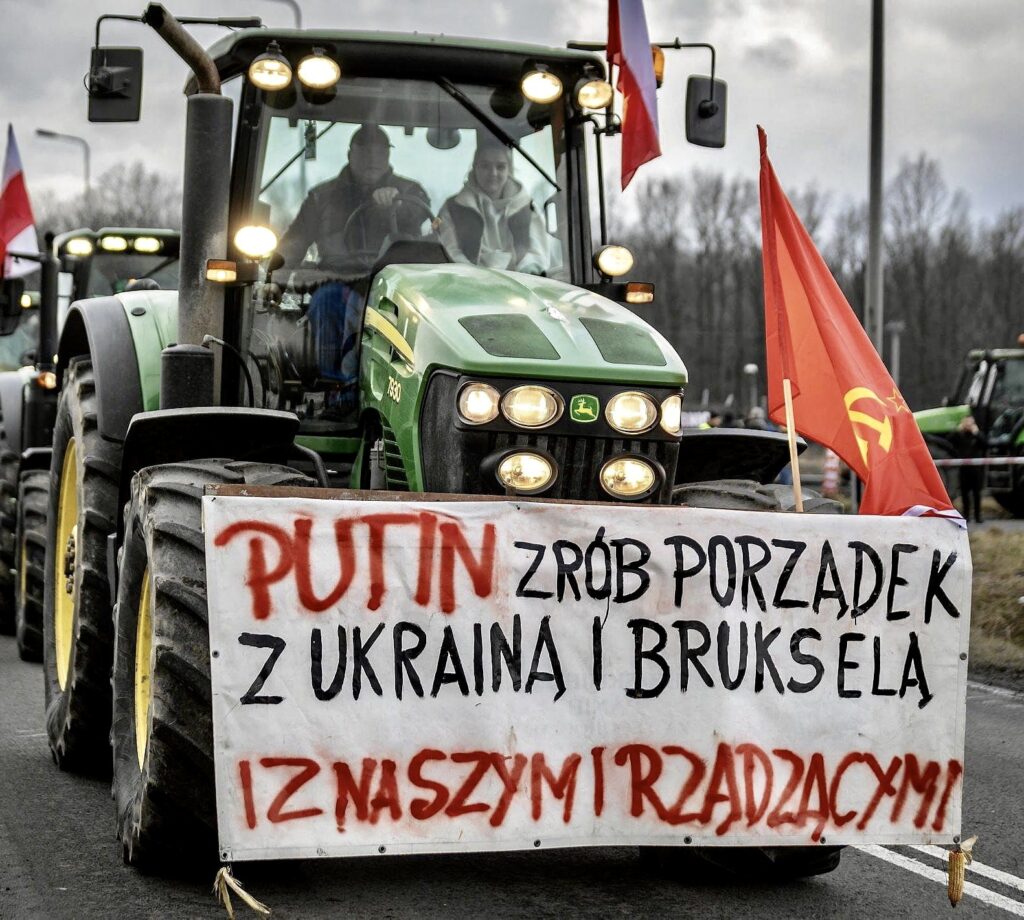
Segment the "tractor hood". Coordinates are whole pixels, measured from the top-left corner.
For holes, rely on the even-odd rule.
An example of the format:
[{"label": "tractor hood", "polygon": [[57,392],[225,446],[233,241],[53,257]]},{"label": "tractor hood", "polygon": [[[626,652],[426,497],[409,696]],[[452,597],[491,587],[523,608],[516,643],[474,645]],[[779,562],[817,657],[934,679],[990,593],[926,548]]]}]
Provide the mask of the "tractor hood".
[{"label": "tractor hood", "polygon": [[593,380],[602,382],[683,386],[688,381],[685,366],[670,344],[658,332],[621,305],[593,293],[556,280],[462,264],[400,265],[387,266],[377,274],[368,301],[366,327],[383,335],[420,373],[439,367],[473,373],[549,379]]}]

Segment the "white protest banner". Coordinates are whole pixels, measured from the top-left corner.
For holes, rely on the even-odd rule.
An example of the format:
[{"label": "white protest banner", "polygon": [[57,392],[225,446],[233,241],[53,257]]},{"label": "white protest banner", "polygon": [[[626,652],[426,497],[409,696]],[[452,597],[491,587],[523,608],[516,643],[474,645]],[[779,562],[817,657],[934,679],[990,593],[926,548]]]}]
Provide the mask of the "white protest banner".
[{"label": "white protest banner", "polygon": [[204,498],[219,832],[225,860],[615,844],[812,845],[823,843],[950,843],[960,828],[971,563],[965,531],[938,519],[746,513],[672,507],[545,504],[508,501],[385,502],[209,495]]}]

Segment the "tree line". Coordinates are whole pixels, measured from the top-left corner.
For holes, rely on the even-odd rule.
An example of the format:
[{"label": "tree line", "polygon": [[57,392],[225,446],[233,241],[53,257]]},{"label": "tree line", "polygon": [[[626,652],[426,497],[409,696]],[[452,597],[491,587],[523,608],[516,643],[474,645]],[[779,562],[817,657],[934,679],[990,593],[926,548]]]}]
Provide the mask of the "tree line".
[{"label": "tree line", "polygon": [[[686,362],[690,378],[688,405],[698,406],[705,395],[717,407],[731,402],[740,412],[749,407],[753,379],[742,370],[746,364],[758,365],[757,393],[764,394],[764,345],[760,215],[757,181],[702,169],[682,176],[638,178],[636,218],[628,218],[609,193],[611,237],[629,244],[638,261],[632,277],[656,282],[656,302],[639,311],[671,341]],[[950,190],[936,161],[923,154],[902,163],[885,192],[885,319],[904,323],[900,353],[900,387],[912,408],[936,405],[952,390],[968,348],[1012,346],[1024,329],[1024,205],[1009,206],[990,221],[973,217],[964,192]],[[138,163],[113,166],[94,183],[90,196],[68,200],[45,194],[34,199],[38,231],[60,232],[78,227],[127,226],[180,227],[181,184]],[[863,319],[867,226],[867,204],[847,202],[834,206],[831,195],[813,185],[789,191],[790,199],[857,314]],[[883,356],[892,367],[888,335]]]},{"label": "tree line", "polygon": [[[924,155],[903,162],[886,189],[884,236],[884,320],[903,322],[899,366],[900,388],[912,409],[938,405],[952,390],[968,348],[1013,346],[1024,329],[1024,205],[1009,206],[991,220],[973,218],[965,194],[949,188],[936,161]],[[657,297],[641,313],[674,344],[688,367],[690,382],[687,403],[694,408],[706,396],[712,405],[732,404],[741,412],[749,406],[752,381],[743,366],[757,364],[757,393],[764,394],[765,355],[759,197],[756,180],[696,169],[686,176],[640,179],[636,212],[643,217],[613,221],[613,238],[629,245],[638,259],[632,277],[656,282]],[[867,204],[847,202],[834,207],[830,194],[812,185],[787,194],[858,316],[863,320],[867,231]],[[883,355],[892,370],[892,352],[887,334]]]}]

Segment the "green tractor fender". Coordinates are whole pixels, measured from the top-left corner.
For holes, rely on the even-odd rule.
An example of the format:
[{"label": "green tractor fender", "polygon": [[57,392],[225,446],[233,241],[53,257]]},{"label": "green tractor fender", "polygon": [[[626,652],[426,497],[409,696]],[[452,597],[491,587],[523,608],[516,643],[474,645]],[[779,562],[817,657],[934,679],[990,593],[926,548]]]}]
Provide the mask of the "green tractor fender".
[{"label": "green tractor fender", "polygon": [[0,373],[0,427],[0,450],[7,450],[19,455],[22,450],[22,412],[24,387],[34,374],[33,369],[29,367]]}]

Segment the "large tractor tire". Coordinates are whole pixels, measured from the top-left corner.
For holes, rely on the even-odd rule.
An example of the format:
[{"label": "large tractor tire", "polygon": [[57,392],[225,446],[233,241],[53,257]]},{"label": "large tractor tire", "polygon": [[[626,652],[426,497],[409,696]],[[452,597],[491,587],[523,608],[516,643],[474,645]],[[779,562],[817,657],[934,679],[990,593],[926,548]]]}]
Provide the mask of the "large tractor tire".
[{"label": "large tractor tire", "polygon": [[[747,880],[784,881],[828,873],[838,868],[842,847],[825,845],[816,847],[640,847],[641,860],[652,868],[704,878]],[[786,512],[794,510],[792,486],[777,484],[763,485],[749,480],[718,480],[677,486],[673,493],[673,503],[702,508],[716,508],[755,512],[771,511]],[[842,513],[842,505],[811,490],[803,490],[804,513]]]},{"label": "large tractor tire", "polygon": [[203,460],[146,468],[133,478],[131,502],[125,515],[125,542],[120,560],[113,679],[113,791],[124,861],[144,869],[179,867],[183,864],[216,859],[216,825],[205,547],[201,523],[201,498],[206,484],[316,486],[311,479],[285,466],[222,460]]},{"label": "large tractor tire", "polygon": [[48,471],[33,470],[22,474],[19,485],[16,536],[16,557],[18,561],[16,589],[16,633],[19,655],[24,661],[40,662],[43,658],[43,613],[44,573],[50,476]]},{"label": "large tractor tire", "polygon": [[113,639],[110,593],[106,571],[106,537],[116,529],[121,447],[101,438],[97,426],[97,400],[91,361],[77,358],[70,364],[57,408],[51,465],[44,578],[44,680],[47,734],[54,761],[63,769],[108,775],[110,767],[109,736],[111,709],[110,679]]},{"label": "large tractor tire", "polygon": [[15,566],[15,538],[17,494],[19,459],[17,454],[9,450],[3,450],[0,454],[0,634],[13,635],[15,630],[15,580],[13,570]]},{"label": "large tractor tire", "polygon": [[[993,497],[1002,507],[1016,518],[1024,518],[1024,467],[1016,466],[1011,468],[1011,477],[1012,489],[992,492]],[[1018,446],[1017,457],[1024,458],[1024,447]]]}]

